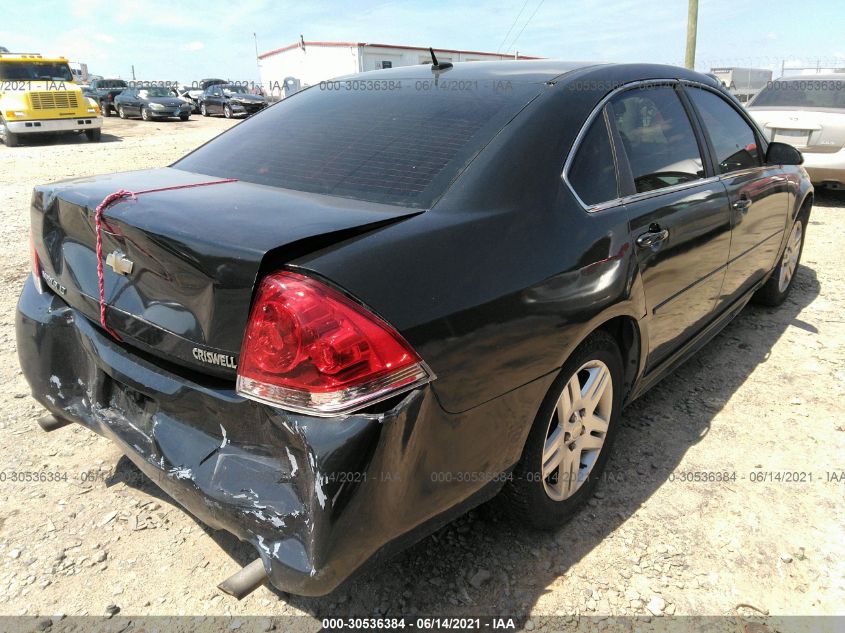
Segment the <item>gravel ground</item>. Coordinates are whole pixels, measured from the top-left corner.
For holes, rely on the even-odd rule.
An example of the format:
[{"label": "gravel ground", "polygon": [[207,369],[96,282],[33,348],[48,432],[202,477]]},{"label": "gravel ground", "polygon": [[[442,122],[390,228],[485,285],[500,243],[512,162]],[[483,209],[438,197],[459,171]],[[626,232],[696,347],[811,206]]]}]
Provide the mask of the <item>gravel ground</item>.
[{"label": "gravel ground", "polygon": [[[605,478],[590,505],[557,533],[538,534],[501,518],[494,500],[329,597],[308,600],[261,588],[240,603],[220,593],[214,586],[254,557],[251,548],[199,524],[150,483],[108,441],[78,426],[45,435],[35,424],[43,410],[30,397],[15,354],[14,308],[28,265],[29,196],[33,185],[60,179],[165,165],[233,124],[229,120],[194,118],[190,122],[152,123],[107,119],[101,144],[65,139],[10,149],[0,145],[0,235],[5,246],[0,255],[0,379],[6,386],[0,397],[0,472],[7,474],[0,487],[0,615],[102,615],[119,607],[121,615],[309,615],[303,622],[344,615],[465,614],[516,613],[531,617],[525,628],[542,628],[542,615],[730,615],[845,614],[845,417],[842,404],[845,393],[845,279],[840,258],[845,249],[845,193],[818,192],[803,258],[791,297],[779,310],[751,306],[691,361],[628,409]],[[67,479],[48,483],[11,482],[8,474],[17,471],[64,473]],[[684,473],[702,472],[735,474],[723,482],[683,482]],[[779,472],[804,473],[800,482],[777,481]]]}]

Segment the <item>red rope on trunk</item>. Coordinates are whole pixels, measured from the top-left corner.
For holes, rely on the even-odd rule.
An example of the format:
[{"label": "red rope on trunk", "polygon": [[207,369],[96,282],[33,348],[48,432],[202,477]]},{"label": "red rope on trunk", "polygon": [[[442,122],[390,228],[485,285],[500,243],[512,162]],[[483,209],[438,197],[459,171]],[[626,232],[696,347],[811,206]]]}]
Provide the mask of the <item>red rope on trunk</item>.
[{"label": "red rope on trunk", "polygon": [[102,251],[102,236],[101,232],[104,212],[115,203],[126,198],[134,199],[143,194],[198,187],[236,182],[236,179],[222,179],[220,180],[156,188],[134,192],[122,189],[107,196],[103,200],[96,208],[95,215],[96,248],[99,298],[100,324],[115,340],[122,341],[118,333],[106,324],[106,309],[104,281],[104,271]]}]

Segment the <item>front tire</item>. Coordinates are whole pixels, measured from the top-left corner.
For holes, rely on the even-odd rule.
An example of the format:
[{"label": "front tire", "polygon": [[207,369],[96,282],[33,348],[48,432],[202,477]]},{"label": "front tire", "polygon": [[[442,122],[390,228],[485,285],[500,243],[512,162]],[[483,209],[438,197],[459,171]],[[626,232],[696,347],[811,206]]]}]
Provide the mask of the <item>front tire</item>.
[{"label": "front tire", "polygon": [[101,129],[88,129],[90,130],[85,130],[85,134],[89,142],[101,142]]},{"label": "front tire", "polygon": [[203,117],[209,117],[210,115],[207,109],[206,103],[202,103],[200,106],[200,111]]},{"label": "front tire", "polygon": [[6,119],[0,118],[0,138],[7,147],[16,147],[19,145],[20,141],[19,135],[8,130],[5,120]]},{"label": "front tire", "polygon": [[149,109],[150,108],[142,107],[141,110],[141,116],[142,120],[147,121],[151,121],[152,119],[152,115]]},{"label": "front tire", "polygon": [[797,272],[803,247],[806,230],[807,214],[801,212],[794,222],[784,251],[778,264],[765,284],[754,294],[754,301],[760,304],[774,307],[783,303],[791,291]]},{"label": "front tire", "polygon": [[121,119],[127,119],[127,115],[122,105],[119,105],[117,109],[118,115]]},{"label": "front tire", "polygon": [[502,497],[508,511],[517,519],[539,529],[555,529],[571,518],[582,504],[591,496],[608,458],[621,411],[623,366],[621,354],[615,340],[607,332],[597,331],[576,349],[551,387],[538,412],[524,448],[522,458],[515,468],[512,479],[505,487]]},{"label": "front tire", "polygon": [[190,117],[189,115],[182,115],[179,117],[181,121],[188,121]]},{"label": "front tire", "polygon": [[224,106],[223,113],[225,118],[227,119],[231,119],[233,115],[233,113],[230,106],[228,104]]}]

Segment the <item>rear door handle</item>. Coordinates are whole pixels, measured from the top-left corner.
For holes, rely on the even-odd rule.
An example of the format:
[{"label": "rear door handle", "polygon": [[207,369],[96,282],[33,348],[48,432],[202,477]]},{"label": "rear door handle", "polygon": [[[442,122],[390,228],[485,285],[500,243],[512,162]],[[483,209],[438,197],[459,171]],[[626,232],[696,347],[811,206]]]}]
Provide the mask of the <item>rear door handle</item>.
[{"label": "rear door handle", "polygon": [[640,235],[636,239],[636,243],[638,247],[645,248],[655,247],[668,238],[670,232],[666,229],[661,229],[657,224],[652,224],[648,231]]}]

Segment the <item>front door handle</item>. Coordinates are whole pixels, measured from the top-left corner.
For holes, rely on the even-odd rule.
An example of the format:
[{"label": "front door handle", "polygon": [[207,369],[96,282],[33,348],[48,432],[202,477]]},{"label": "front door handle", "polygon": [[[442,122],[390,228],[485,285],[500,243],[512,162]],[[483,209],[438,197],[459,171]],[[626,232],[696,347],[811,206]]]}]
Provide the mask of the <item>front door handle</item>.
[{"label": "front door handle", "polygon": [[733,203],[733,208],[743,214],[747,213],[747,212],[751,205],[752,201],[743,195],[741,198]]},{"label": "front door handle", "polygon": [[662,229],[656,224],[652,224],[647,232],[640,235],[636,238],[636,243],[638,247],[645,248],[650,248],[658,245],[669,237],[669,231],[666,229]]}]

